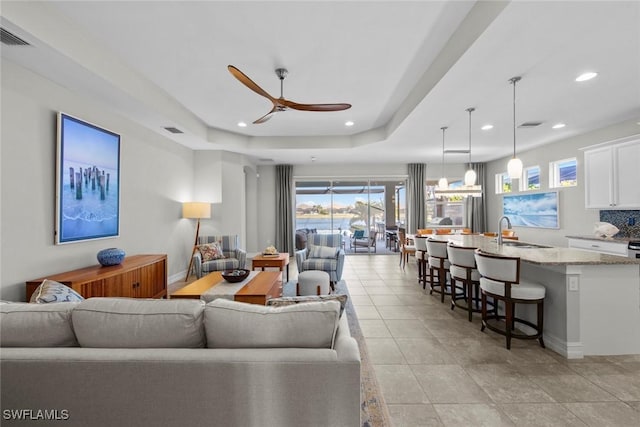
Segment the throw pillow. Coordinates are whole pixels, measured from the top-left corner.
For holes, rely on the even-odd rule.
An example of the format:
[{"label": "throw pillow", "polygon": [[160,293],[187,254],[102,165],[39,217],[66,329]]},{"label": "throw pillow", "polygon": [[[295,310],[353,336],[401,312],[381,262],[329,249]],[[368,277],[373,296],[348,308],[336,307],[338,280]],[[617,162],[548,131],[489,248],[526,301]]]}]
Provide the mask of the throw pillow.
[{"label": "throw pillow", "polygon": [[340,316],[342,316],[348,299],[348,295],[344,294],[330,294],[328,295],[311,295],[305,296],[285,297],[273,298],[268,300],[267,305],[270,306],[285,306],[294,304],[311,302],[324,301],[337,300],[340,304]]},{"label": "throw pillow", "polygon": [[202,260],[203,262],[225,258],[224,254],[219,242],[214,242],[214,243],[199,245],[198,248],[202,256]]},{"label": "throw pillow", "polygon": [[353,234],[353,238],[356,239],[360,239],[364,238],[364,230],[355,230]]},{"label": "throw pillow", "polygon": [[322,246],[312,246],[310,250],[309,258],[322,258],[331,259],[335,258],[337,254],[339,249],[334,247]]},{"label": "throw pillow", "polygon": [[81,295],[71,288],[61,283],[47,279],[45,279],[38,287],[31,296],[30,303],[42,303],[65,302],[82,302],[84,299]]}]

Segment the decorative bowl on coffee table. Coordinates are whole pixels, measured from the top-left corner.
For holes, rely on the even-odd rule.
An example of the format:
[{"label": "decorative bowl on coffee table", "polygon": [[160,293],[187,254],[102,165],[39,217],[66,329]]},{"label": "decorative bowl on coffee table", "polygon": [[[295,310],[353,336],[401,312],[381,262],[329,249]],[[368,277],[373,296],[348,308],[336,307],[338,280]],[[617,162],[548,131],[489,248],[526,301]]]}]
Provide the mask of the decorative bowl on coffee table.
[{"label": "decorative bowl on coffee table", "polygon": [[247,278],[251,270],[243,269],[234,269],[232,270],[226,270],[221,273],[222,276],[227,282],[234,283],[240,282]]}]

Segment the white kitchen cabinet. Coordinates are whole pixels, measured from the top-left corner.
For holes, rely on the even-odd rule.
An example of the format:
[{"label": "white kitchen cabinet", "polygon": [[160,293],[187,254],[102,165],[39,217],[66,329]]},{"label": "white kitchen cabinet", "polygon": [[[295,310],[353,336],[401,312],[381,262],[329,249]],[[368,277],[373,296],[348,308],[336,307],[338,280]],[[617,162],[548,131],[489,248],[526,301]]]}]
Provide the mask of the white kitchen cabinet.
[{"label": "white kitchen cabinet", "polygon": [[626,257],[628,252],[628,243],[626,242],[604,241],[600,239],[590,239],[568,238],[568,247],[606,254],[622,256]]},{"label": "white kitchen cabinet", "polygon": [[584,152],[585,176],[585,207],[601,209],[640,209],[640,136],[637,135],[631,138],[626,138],[613,143],[609,143],[587,148]]}]

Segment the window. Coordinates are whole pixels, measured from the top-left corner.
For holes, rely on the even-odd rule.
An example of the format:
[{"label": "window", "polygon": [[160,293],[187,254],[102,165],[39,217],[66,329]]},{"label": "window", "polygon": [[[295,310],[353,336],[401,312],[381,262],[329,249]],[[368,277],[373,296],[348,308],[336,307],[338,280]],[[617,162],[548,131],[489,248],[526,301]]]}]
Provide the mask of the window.
[{"label": "window", "polygon": [[[442,225],[446,225],[463,226],[465,217],[465,198],[461,196],[445,197],[436,197],[434,193],[437,183],[436,181],[428,181],[426,188],[426,222],[427,226],[434,225],[434,220],[439,224],[443,218]],[[450,182],[450,188],[455,188],[463,185],[462,181]],[[445,224],[449,222],[446,218],[450,218],[452,223]]]},{"label": "window", "polygon": [[510,193],[512,190],[512,184],[511,179],[506,171],[505,173],[496,174],[495,179],[495,194]]},{"label": "window", "polygon": [[533,166],[525,169],[523,174],[524,178],[521,182],[521,191],[534,190],[538,190],[541,188],[540,183],[540,166]]},{"label": "window", "polygon": [[550,188],[577,186],[577,162],[576,158],[572,158],[551,162],[550,165]]}]

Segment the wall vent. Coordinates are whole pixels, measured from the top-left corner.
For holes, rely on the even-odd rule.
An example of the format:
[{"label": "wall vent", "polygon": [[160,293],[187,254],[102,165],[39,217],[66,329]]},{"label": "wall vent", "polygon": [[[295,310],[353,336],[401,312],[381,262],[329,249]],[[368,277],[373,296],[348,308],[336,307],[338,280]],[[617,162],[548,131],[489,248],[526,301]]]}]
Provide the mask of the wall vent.
[{"label": "wall vent", "polygon": [[517,127],[524,128],[531,128],[539,126],[543,123],[541,122],[525,122],[520,125]]},{"label": "wall vent", "polygon": [[4,28],[0,28],[0,42],[3,44],[13,46],[29,46],[31,45],[27,42]]},{"label": "wall vent", "polygon": [[174,127],[164,127],[164,129],[171,133],[176,134],[183,134],[184,132],[179,129],[178,129]]},{"label": "wall vent", "polygon": [[274,162],[274,159],[266,158],[259,158],[258,161],[263,162]]}]

